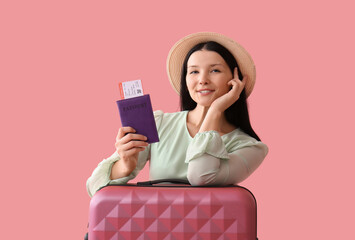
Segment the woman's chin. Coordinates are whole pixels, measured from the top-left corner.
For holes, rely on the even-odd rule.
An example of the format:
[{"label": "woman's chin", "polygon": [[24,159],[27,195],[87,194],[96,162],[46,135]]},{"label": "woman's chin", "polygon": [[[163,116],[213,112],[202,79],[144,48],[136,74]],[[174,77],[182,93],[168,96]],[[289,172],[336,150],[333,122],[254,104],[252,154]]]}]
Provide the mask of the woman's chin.
[{"label": "woman's chin", "polygon": [[202,97],[201,97],[193,99],[196,103],[198,105],[202,107],[207,107],[207,108],[211,106],[211,105],[215,99],[215,97],[211,96],[204,96]]},{"label": "woman's chin", "polygon": [[201,107],[209,108],[211,106],[212,102],[210,101],[201,101],[196,103],[198,104],[197,105]]}]

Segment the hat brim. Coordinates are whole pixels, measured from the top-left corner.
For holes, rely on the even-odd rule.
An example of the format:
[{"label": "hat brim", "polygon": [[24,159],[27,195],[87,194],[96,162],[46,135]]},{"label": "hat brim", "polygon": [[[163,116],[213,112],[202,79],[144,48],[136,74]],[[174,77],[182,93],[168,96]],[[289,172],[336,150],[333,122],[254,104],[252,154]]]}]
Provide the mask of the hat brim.
[{"label": "hat brim", "polygon": [[245,90],[247,98],[251,93],[254,87],[256,76],[255,66],[253,60],[249,54],[240,44],[229,38],[221,34],[212,32],[199,32],[187,36],[179,40],[171,49],[168,55],[167,62],[167,71],[170,82],[175,91],[180,95],[181,68],[188,52],[196,45],[203,42],[214,41],[220,44],[228,49],[233,55],[237,61],[240,69],[241,73],[248,76],[247,81],[245,84]]}]

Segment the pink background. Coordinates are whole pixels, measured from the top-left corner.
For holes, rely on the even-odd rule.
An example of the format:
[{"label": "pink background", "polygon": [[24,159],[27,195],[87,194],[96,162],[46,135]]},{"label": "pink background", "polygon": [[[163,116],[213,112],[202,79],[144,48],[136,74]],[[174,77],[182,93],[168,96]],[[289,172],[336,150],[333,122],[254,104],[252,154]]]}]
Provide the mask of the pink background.
[{"label": "pink background", "polygon": [[[84,1],[1,1],[0,5],[1,153],[1,239],[82,239],[86,230],[90,197],[86,193],[85,182],[97,164],[114,151],[114,143],[119,124],[118,111],[114,102],[118,99],[118,81],[142,79],[146,93],[151,93],[154,110],[178,111],[178,97],[169,85],[166,73],[165,61],[170,47],[183,36],[197,31],[214,31],[222,33],[239,41],[253,56],[257,69],[257,83],[250,100],[251,120],[256,131],[270,148],[270,152],[263,164],[243,185],[253,191],[258,201],[258,235],[260,240],[303,239],[349,239],[353,237],[354,217],[354,110],[354,63],[355,47],[353,6],[350,0],[326,1],[205,1]],[[147,170],[140,175],[138,180],[147,180]]]}]

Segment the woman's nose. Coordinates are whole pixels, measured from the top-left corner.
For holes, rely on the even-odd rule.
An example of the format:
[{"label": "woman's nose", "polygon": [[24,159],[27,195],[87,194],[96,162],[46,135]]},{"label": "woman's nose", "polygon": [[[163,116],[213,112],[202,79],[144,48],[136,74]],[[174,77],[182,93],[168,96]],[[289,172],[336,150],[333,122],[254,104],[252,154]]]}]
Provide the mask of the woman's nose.
[{"label": "woman's nose", "polygon": [[199,77],[199,84],[202,84],[203,85],[208,83],[209,82],[209,78],[208,74],[204,73],[201,73]]}]

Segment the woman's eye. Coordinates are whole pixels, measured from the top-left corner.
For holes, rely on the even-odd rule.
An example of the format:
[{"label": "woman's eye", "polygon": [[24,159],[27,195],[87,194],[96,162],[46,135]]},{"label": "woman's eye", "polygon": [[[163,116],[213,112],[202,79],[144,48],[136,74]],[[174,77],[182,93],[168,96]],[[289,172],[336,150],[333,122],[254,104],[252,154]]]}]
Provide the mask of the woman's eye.
[{"label": "woman's eye", "polygon": [[220,70],[218,69],[213,69],[212,72],[220,72]]},{"label": "woman's eye", "polygon": [[194,74],[198,73],[198,71],[191,71],[190,74]]}]

